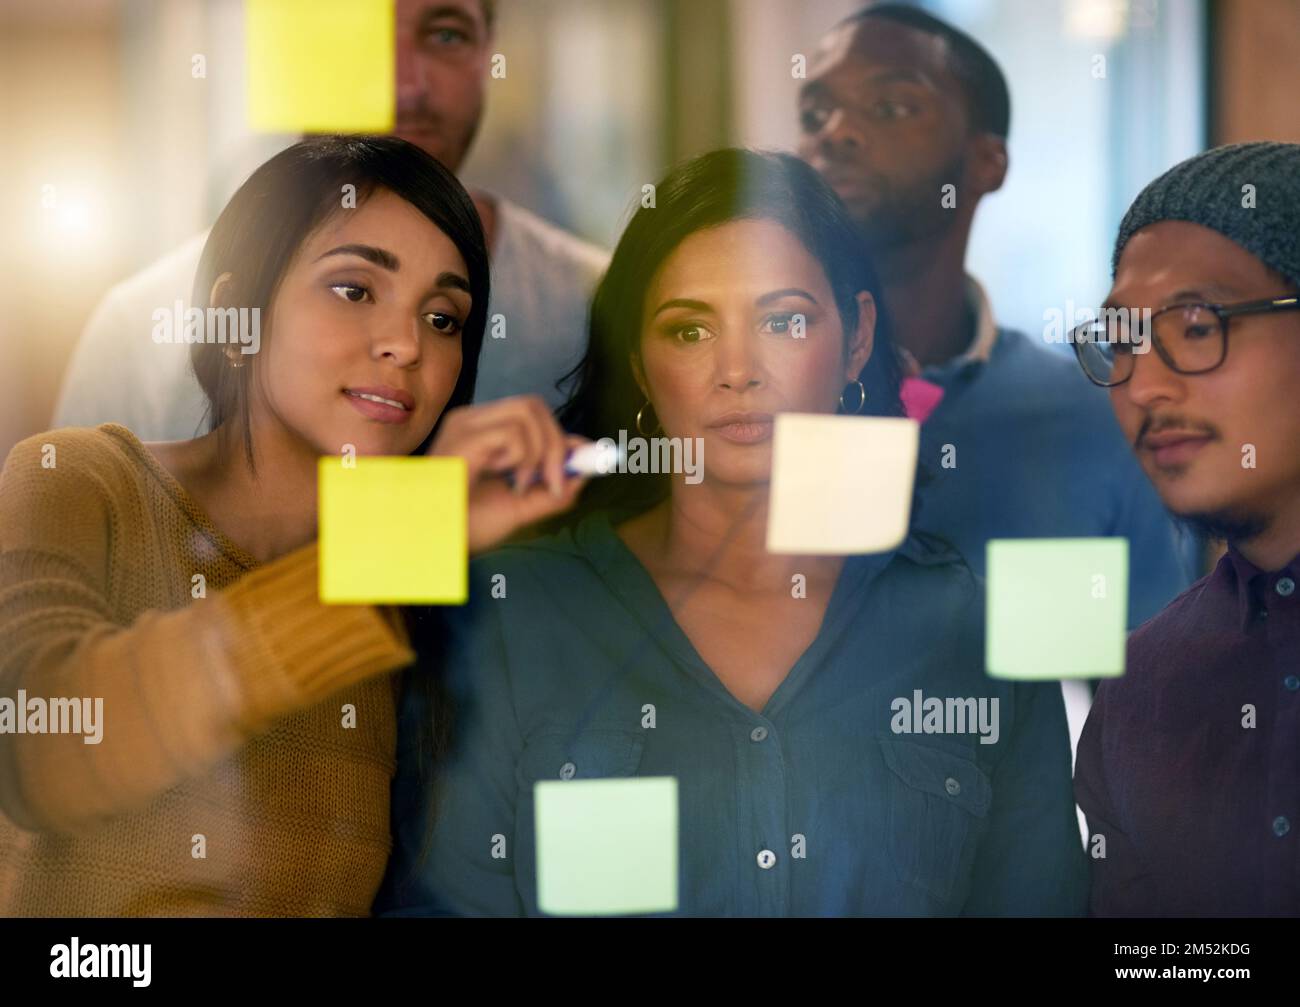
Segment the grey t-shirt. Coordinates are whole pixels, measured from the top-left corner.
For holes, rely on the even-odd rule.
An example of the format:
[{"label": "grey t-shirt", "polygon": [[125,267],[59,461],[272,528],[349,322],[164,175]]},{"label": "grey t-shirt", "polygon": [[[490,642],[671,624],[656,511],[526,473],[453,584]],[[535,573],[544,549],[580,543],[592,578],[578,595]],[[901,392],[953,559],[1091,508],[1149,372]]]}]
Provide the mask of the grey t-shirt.
[{"label": "grey t-shirt", "polygon": [[[171,310],[178,299],[188,306],[194,277],[207,235],[205,231],[109,291],[94,312],[75,349],[65,376],[52,427],[93,426],[106,422],[123,423],[145,442],[189,439],[204,431],[207,402],[190,367],[190,347],[183,343],[156,343],[153,338],[155,310]],[[608,253],[564,231],[515,204],[498,197],[496,242],[491,263],[491,293],[475,398],[478,402],[525,393],[539,394],[555,407],[563,400],[554,383],[579,361],[586,347],[589,298],[608,262]]]}]

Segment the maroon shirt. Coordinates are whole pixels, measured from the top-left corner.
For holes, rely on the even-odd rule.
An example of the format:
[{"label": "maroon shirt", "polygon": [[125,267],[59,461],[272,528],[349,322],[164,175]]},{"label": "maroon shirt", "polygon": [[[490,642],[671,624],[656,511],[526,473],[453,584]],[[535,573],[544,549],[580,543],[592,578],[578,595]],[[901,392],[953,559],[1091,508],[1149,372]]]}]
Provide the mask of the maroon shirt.
[{"label": "maroon shirt", "polygon": [[[1300,915],[1300,555],[1282,570],[1264,573],[1230,548],[1216,568],[1129,636],[1126,676],[1102,683],[1080,739],[1075,770],[1075,797],[1088,819],[1092,873],[1091,909],[1095,915]],[[1105,858],[1098,857],[1097,835],[1105,836]]]}]

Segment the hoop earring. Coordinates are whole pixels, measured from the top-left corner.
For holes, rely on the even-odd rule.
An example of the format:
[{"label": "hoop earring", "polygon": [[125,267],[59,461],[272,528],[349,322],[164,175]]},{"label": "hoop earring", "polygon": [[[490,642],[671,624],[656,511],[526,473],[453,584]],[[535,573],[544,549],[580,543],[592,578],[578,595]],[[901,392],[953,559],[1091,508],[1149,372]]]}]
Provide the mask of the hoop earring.
[{"label": "hoop earring", "polygon": [[859,400],[854,410],[848,410],[842,392],[839,398],[839,404],[841,409],[846,413],[856,414],[861,413],[866,401],[867,396],[865,388],[861,380],[857,380],[851,383],[856,385],[859,392]]},{"label": "hoop earring", "polygon": [[[644,413],[647,408],[653,408],[648,400],[637,412],[635,422],[635,427],[638,434],[643,437],[648,438],[654,435],[643,430],[642,426]],[[659,424],[656,416],[656,426],[662,429]]]}]

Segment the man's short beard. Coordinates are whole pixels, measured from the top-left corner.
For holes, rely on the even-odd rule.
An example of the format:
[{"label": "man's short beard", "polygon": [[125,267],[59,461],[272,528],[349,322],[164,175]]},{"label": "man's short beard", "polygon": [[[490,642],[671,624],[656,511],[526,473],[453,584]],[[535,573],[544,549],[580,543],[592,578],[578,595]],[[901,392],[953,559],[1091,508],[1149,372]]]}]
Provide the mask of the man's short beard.
[{"label": "man's short beard", "polygon": [[1271,522],[1270,518],[1261,515],[1227,511],[1203,512],[1176,515],[1179,521],[1205,537],[1231,544],[1250,541],[1269,529]]},{"label": "man's short beard", "polygon": [[959,188],[964,172],[965,155],[958,153],[950,163],[926,177],[912,180],[905,188],[882,191],[880,200],[859,224],[870,249],[878,257],[896,248],[944,232],[951,223],[954,210],[942,206],[943,186],[949,184],[958,187],[956,198],[964,198]]}]

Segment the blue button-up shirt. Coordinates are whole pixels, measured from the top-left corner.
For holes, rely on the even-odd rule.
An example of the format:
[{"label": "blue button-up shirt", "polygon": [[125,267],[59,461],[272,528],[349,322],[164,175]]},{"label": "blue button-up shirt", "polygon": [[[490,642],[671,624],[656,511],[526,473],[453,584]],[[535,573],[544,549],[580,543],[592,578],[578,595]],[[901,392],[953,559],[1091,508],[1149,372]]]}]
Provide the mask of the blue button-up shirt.
[{"label": "blue button-up shirt", "polygon": [[[983,599],[979,583],[954,551],[929,539],[911,539],[895,553],[846,559],[817,637],[759,713],[735,699],[695,651],[648,573],[600,514],[561,535],[496,552],[473,563],[470,605],[448,615],[451,625],[445,677],[456,706],[455,739],[433,787],[421,764],[418,726],[429,714],[413,689],[404,705],[393,810],[395,850],[378,912],[539,915],[532,788],[538,781],[641,776],[676,776],[679,790],[679,913],[693,915],[1075,914],[1086,903],[1086,870],[1070,788],[1070,753],[1059,685],[994,682],[983,674]],[[944,704],[945,715],[922,718],[931,699]]]}]

